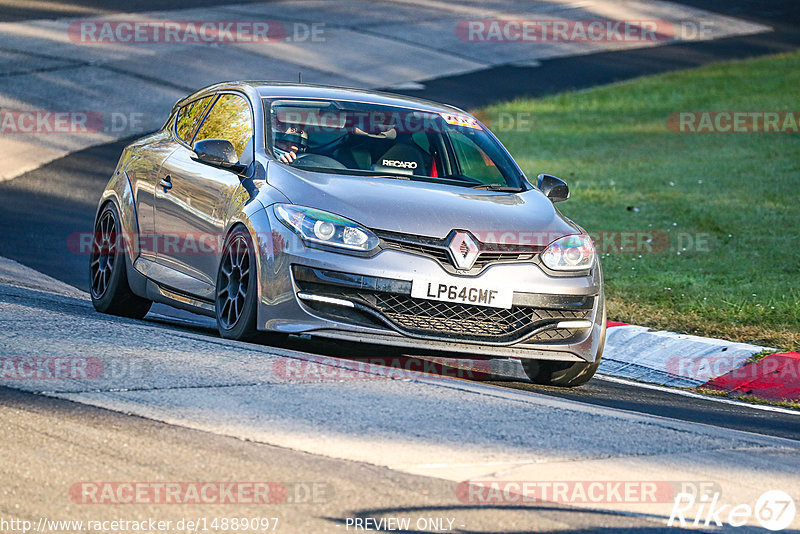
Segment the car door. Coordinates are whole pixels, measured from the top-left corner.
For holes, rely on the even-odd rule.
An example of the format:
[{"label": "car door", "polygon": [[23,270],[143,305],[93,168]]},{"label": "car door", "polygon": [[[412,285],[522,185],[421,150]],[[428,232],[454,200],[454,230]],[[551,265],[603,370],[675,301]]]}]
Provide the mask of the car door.
[{"label": "car door", "polygon": [[163,179],[156,191],[155,210],[155,223],[156,233],[161,241],[157,249],[156,262],[172,271],[162,283],[174,289],[206,299],[212,300],[221,244],[230,206],[234,199],[246,195],[235,173],[198,162],[189,146],[202,139],[227,139],[234,145],[241,162],[247,164],[253,160],[253,114],[247,99],[239,93],[224,93],[217,96],[190,142],[184,139],[180,147],[167,158],[162,167]]},{"label": "car door", "polygon": [[164,129],[140,142],[142,147],[132,152],[134,160],[127,167],[127,172],[132,183],[141,240],[140,254],[144,259],[155,260],[157,250],[152,246],[155,227],[155,194],[160,181],[164,178],[163,165],[166,160],[180,146],[179,137],[191,139],[213,97],[209,96],[195,100],[181,107],[173,113]]}]

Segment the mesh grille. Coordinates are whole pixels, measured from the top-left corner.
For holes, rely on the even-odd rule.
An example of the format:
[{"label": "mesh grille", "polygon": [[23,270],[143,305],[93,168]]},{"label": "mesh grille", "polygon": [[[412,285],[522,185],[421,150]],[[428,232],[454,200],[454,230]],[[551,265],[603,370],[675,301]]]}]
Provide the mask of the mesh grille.
[{"label": "mesh grille", "polygon": [[[512,341],[520,338],[541,326],[563,320],[588,319],[592,310],[555,310],[516,306],[506,309],[418,299],[409,296],[384,293],[378,293],[376,297],[376,307],[386,318],[399,327],[410,332],[441,337],[482,340],[500,342]],[[552,332],[554,336],[547,336],[542,339],[568,339],[571,335]]]},{"label": "mesh grille", "polygon": [[586,330],[578,329],[568,329],[555,329],[542,331],[531,337],[530,340],[535,341],[540,341],[544,342],[551,341],[564,341],[577,338]]}]

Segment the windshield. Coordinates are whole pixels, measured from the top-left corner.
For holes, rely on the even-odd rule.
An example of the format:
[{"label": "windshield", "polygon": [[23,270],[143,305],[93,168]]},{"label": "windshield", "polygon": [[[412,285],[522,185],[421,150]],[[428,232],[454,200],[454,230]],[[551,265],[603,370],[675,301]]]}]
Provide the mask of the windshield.
[{"label": "windshield", "polygon": [[398,107],[343,101],[291,99],[266,101],[268,108],[267,147],[279,160],[296,167],[320,172],[387,177],[410,180],[445,183],[462,186],[498,190],[518,191],[524,188],[521,173],[503,147],[474,117],[461,113],[438,113]]}]

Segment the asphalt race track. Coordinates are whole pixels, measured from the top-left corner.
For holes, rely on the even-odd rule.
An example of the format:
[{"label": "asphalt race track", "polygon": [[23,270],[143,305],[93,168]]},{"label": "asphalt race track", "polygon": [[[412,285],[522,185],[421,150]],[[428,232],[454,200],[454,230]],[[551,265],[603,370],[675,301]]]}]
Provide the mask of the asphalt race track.
[{"label": "asphalt race track", "polygon": [[[639,75],[690,67],[713,61],[790,50],[800,46],[800,34],[795,23],[800,19],[800,4],[790,1],[774,2],[765,10],[761,2],[746,2],[735,5],[711,0],[691,0],[686,4],[771,25],[777,28],[775,32],[735,38],[550,60],[535,68],[499,67],[503,72],[479,72],[427,82],[423,91],[396,91],[411,95],[444,100],[465,107],[525,94],[541,94],[611,82]],[[131,138],[77,152],[6,183],[0,183],[0,227],[15,229],[0,238],[0,254],[83,290],[88,290],[86,257],[72,252],[64,254],[65,244],[76,233],[90,231],[98,198],[123,148]],[[586,387],[570,394],[519,382],[513,386],[598,404],[792,438],[800,438],[800,425],[793,416],[677,396],[673,394],[595,380]],[[157,305],[153,311],[162,315],[178,317],[209,328],[210,320]],[[4,18],[37,18],[53,14],[44,7],[30,12],[6,11]],[[131,2],[105,4],[107,10],[133,10]],[[181,7],[185,2],[173,0],[160,6],[165,9]],[[90,12],[98,9],[98,2],[80,2]],[[134,9],[143,11],[154,6],[137,2]]]},{"label": "asphalt race track", "polygon": [[[445,102],[464,108],[476,107],[525,95],[539,95],[615,82],[639,76],[695,67],[715,61],[744,58],[793,50],[800,47],[800,33],[796,24],[800,17],[800,4],[790,0],[728,2],[724,0],[682,0],[682,4],[770,26],[775,31],[744,36],[674,44],[667,46],[621,51],[606,52],[547,60],[536,66],[504,65],[459,75],[446,76],[426,81],[423,89],[391,88],[393,92]],[[69,16],[88,16],[114,12],[139,12],[211,5],[242,4],[241,0],[202,0],[190,3],[185,0],[147,1],[115,0],[106,3],[99,0],[81,0],[67,4],[56,3],[52,4],[38,3],[33,7],[22,8],[17,2],[0,10],[0,22]]]},{"label": "asphalt race track", "polygon": [[[535,67],[507,65],[467,74],[441,78],[427,82],[424,91],[400,90],[395,92],[437,100],[449,100],[456,105],[463,107],[483,106],[500,99],[510,99],[526,95],[541,95],[617,82],[639,76],[697,67],[715,61],[745,58],[794,50],[800,47],[800,34],[796,25],[800,17],[800,4],[790,1],[761,2],[757,0],[742,2],[727,2],[723,0],[686,0],[683,4],[772,26],[775,31],[746,36],[717,39],[709,41],[680,43],[661,47],[599,53],[589,55],[545,60]],[[455,103],[452,95],[457,95]]]},{"label": "asphalt race track", "polygon": [[[40,514],[51,500],[59,499],[62,486],[88,476],[81,466],[90,461],[103,466],[106,480],[126,480],[126,475],[177,480],[243,480],[269,465],[271,479],[320,483],[322,491],[334,491],[325,482],[335,480],[335,494],[281,509],[280,516],[295,532],[344,531],[344,518],[395,515],[457,516],[459,532],[492,532],[499,522],[506,531],[655,532],[653,517],[625,510],[615,513],[548,503],[534,507],[453,505],[453,483],[459,472],[438,473],[431,465],[419,466],[402,457],[390,470],[370,463],[368,453],[352,456],[345,452],[328,457],[315,452],[314,446],[289,440],[267,444],[241,430],[262,420],[231,417],[230,426],[218,426],[191,410],[192,390],[220,377],[203,374],[218,350],[229,356],[218,371],[223,374],[231,364],[230,398],[274,408],[280,404],[255,388],[270,383],[243,374],[259,367],[258,358],[293,354],[341,359],[343,366],[386,349],[350,346],[294,337],[277,349],[219,340],[212,320],[157,305],[144,321],[119,320],[95,314],[87,302],[0,285],[0,303],[18,309],[19,340],[6,339],[9,347],[29,338],[32,348],[47,346],[33,322],[39,310],[65,329],[60,338],[68,347],[68,324],[87,325],[87,335],[123,335],[127,328],[138,336],[123,346],[171,370],[168,359],[147,355],[146,339],[152,339],[153,351],[168,354],[172,343],[183,341],[209,357],[183,386],[178,370],[155,377],[156,385],[112,384],[105,390],[28,388],[45,396],[0,386],[0,428],[4,433],[0,453],[26,467],[27,481],[9,483],[9,489],[0,489],[0,516],[10,513],[3,501],[22,500],[25,514]],[[556,427],[556,415],[568,412],[585,425],[611,414],[626,422],[597,433],[605,439],[630,431],[630,456],[658,455],[659,451],[636,451],[636,432],[647,433],[647,425],[662,425],[670,434],[663,447],[678,456],[706,446],[714,454],[708,477],[729,465],[736,476],[769,477],[773,466],[790,466],[800,438],[800,416],[783,411],[686,396],[598,377],[582,388],[567,391],[497,377],[463,387],[483,400],[527,404],[541,410],[536,421]],[[685,4],[774,26],[776,32],[704,42],[548,60],[538,67],[506,66],[428,81],[423,89],[396,92],[442,100],[468,108],[524,94],[544,94],[729,59],[800,48],[800,3],[789,1],[772,2],[766,7],[754,0],[733,5],[721,0],[686,0]],[[68,247],[78,233],[91,231],[98,198],[129,138],[85,149],[0,184],[0,254],[85,292],[88,288],[88,257]],[[223,4],[219,0],[115,1],[84,0],[63,4],[1,7],[0,21],[6,21]],[[459,386],[435,384],[441,391],[430,395],[434,406],[452,409]],[[342,451],[352,446],[332,423],[320,422],[320,426]],[[353,389],[354,402],[379,400],[378,387],[365,391]],[[766,457],[738,470],[737,461],[763,450]],[[353,416],[344,400],[332,408],[333,417]],[[280,418],[274,420],[276,431],[289,433],[295,427]],[[366,438],[369,431],[349,421],[351,435]],[[407,394],[390,383],[385,396],[400,399]],[[227,410],[228,390],[217,394],[221,412]],[[565,462],[580,458],[583,451],[563,451]],[[58,460],[48,465],[36,451],[40,448]],[[176,511],[147,507],[147,513],[178,515]],[[203,515],[202,507],[180,509],[182,514]],[[0,473],[10,478],[18,472],[0,463]],[[242,507],[225,510],[230,515],[249,510]],[[465,452],[464,466],[476,459]],[[2,410],[25,416],[16,420]],[[152,402],[152,413],[140,408]],[[370,407],[352,408],[356,415]],[[389,405],[386,417],[397,416]]]},{"label": "asphalt race track", "polygon": [[[16,230],[5,234],[0,242],[0,254],[83,290],[88,291],[87,259],[85,255],[65,250],[66,244],[78,233],[91,231],[96,202],[127,140],[88,149],[52,163],[12,181],[0,184],[0,195],[4,199],[0,212],[0,226]],[[736,405],[722,404],[711,400],[691,399],[663,391],[647,390],[634,386],[595,380],[579,390],[566,392],[557,389],[516,382],[497,383],[507,387],[536,391],[543,394],[611,407],[794,439],[800,439],[800,421],[797,416]],[[174,317],[181,320],[172,322],[177,328],[185,328],[188,321],[210,335],[215,334],[215,326],[212,319],[157,305],[152,311],[162,317]],[[295,340],[297,349],[346,358],[350,353],[322,343],[311,345]],[[30,213],[39,213],[33,219]]]}]

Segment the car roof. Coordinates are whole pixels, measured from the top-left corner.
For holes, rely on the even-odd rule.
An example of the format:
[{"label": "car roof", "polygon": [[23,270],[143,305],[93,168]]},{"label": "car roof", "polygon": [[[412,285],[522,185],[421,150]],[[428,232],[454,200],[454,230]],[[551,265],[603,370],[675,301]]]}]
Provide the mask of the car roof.
[{"label": "car roof", "polygon": [[413,108],[426,111],[437,112],[457,112],[464,113],[464,111],[456,107],[423,99],[383,92],[336,86],[268,81],[238,81],[218,83],[202,89],[183,100],[188,100],[196,95],[207,92],[248,87],[255,89],[262,98],[307,98],[351,101],[382,105]]}]

